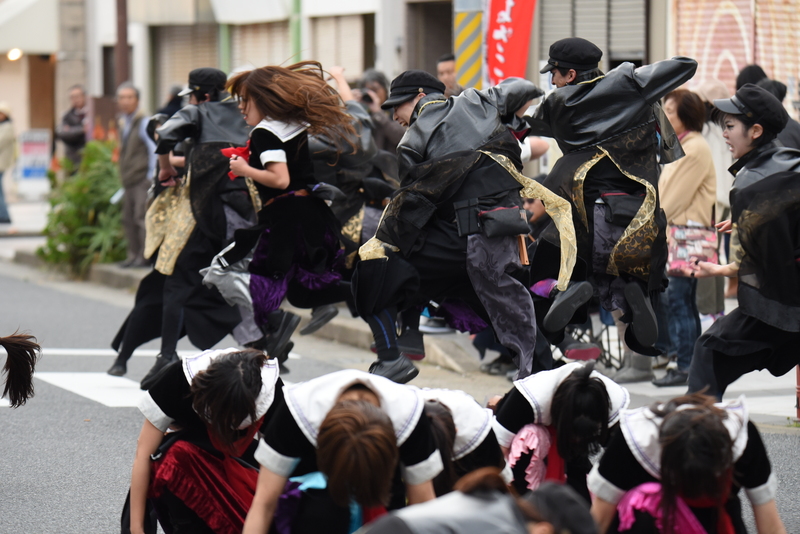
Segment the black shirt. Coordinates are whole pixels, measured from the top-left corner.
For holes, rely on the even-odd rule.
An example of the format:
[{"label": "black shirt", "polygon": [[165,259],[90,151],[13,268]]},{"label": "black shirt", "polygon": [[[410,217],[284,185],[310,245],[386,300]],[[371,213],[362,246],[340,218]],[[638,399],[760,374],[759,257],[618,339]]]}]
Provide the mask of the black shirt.
[{"label": "black shirt", "polygon": [[281,141],[274,133],[264,128],[256,127],[252,132],[250,138],[250,152],[249,163],[253,168],[264,170],[267,163],[274,162],[286,162],[290,178],[290,184],[285,190],[275,189],[256,182],[256,186],[263,202],[291,191],[295,191],[316,183],[313,166],[308,147],[308,136],[305,130],[285,142]]}]

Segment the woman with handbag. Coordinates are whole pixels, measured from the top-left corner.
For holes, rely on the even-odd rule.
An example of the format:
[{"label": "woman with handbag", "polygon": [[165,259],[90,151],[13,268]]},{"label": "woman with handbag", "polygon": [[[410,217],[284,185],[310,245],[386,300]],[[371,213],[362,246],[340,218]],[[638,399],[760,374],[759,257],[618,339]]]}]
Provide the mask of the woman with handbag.
[{"label": "woman with handbag", "polygon": [[[708,227],[712,226],[712,216],[716,192],[716,176],[711,149],[701,133],[705,120],[705,108],[701,99],[694,93],[684,89],[678,89],[665,96],[663,109],[677,135],[685,154],[683,158],[664,166],[659,182],[661,204],[670,227],[681,226]],[[700,320],[696,302],[697,280],[671,271],[668,275],[669,284],[667,294],[669,315],[668,322],[670,345],[677,358],[677,369],[669,369],[664,377],[652,381],[658,387],[685,385],[688,380],[688,374],[695,343],[701,332]]]}]

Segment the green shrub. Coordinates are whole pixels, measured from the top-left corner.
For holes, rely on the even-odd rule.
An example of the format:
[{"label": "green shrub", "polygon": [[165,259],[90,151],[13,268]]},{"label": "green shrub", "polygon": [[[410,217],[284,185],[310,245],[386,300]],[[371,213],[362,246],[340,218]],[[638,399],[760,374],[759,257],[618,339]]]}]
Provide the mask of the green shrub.
[{"label": "green shrub", "polygon": [[112,161],[114,141],[90,141],[85,147],[83,159],[77,173],[65,179],[63,183],[59,183],[51,176],[52,191],[49,200],[51,207],[45,232],[47,239],[45,245],[37,250],[37,254],[47,263],[66,266],[74,277],[85,277],[91,264],[120,261],[126,257],[126,243],[122,230],[120,204],[110,204],[110,199],[120,187],[117,164]]}]

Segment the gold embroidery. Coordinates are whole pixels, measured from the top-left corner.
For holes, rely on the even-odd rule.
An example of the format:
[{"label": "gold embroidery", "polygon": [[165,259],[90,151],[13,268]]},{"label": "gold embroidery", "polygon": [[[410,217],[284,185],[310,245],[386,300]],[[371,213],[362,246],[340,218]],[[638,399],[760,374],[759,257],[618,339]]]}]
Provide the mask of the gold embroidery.
[{"label": "gold embroidery", "polygon": [[353,216],[343,225],[341,232],[343,236],[355,243],[360,243],[365,210],[363,206],[362,206],[358,213]]},{"label": "gold embroidery", "polygon": [[619,239],[611,252],[606,273],[615,276],[619,276],[620,270],[646,280],[650,274],[650,254],[647,255],[646,261],[642,261],[642,250],[651,251],[656,239],[658,231],[655,221],[656,198],[657,193],[655,187],[646,180],[636,176],[624,170],[604,148],[600,148],[626,177],[646,187],[646,196],[638,211]]},{"label": "gold embroidery", "polygon": [[543,200],[546,211],[554,222],[559,232],[561,248],[561,259],[557,286],[560,291],[566,290],[576,262],[577,254],[576,236],[572,218],[572,209],[569,202],[551,191],[539,183],[521,174],[506,156],[499,155],[488,152],[481,151],[499,164],[521,184],[523,188],[520,193],[523,198],[531,198]]},{"label": "gold embroidery", "polygon": [[421,106],[419,111],[417,115],[420,116],[425,108],[429,105],[431,104],[438,103],[444,103],[447,101],[445,100],[433,100],[428,102],[427,102]]},{"label": "gold embroidery", "polygon": [[247,186],[255,212],[256,213],[260,212],[262,208],[262,201],[254,182],[251,178],[245,176],[245,182]]},{"label": "gold embroidery", "polygon": [[602,158],[606,157],[606,154],[601,152],[597,154],[591,159],[579,166],[573,179],[572,195],[574,204],[583,225],[587,230],[589,227],[587,215],[584,200],[584,187],[586,175]]},{"label": "gold embroidery", "polygon": [[192,211],[190,199],[190,173],[177,185],[162,191],[149,208],[145,217],[146,237],[144,256],[149,259],[157,250],[159,251],[155,269],[163,274],[172,275],[178,256],[186,244],[196,224]]}]

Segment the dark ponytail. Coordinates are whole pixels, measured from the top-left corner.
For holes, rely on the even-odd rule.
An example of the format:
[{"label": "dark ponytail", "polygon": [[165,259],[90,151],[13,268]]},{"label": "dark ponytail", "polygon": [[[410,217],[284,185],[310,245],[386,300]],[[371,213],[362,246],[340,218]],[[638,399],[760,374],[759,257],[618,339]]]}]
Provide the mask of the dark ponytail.
[{"label": "dark ponytail", "polygon": [[598,452],[602,444],[606,443],[609,433],[608,423],[610,402],[605,385],[601,379],[591,376],[595,362],[590,362],[571,373],[557,388],[552,401],[551,412],[552,424],[556,427],[557,441],[557,448],[560,456],[566,460],[576,460]]},{"label": "dark ponytail", "polygon": [[249,418],[252,423],[256,423],[256,400],[262,388],[261,368],[266,364],[266,356],[263,352],[251,349],[222,355],[212,362],[206,370],[197,374],[192,381],[191,390],[193,406],[196,413],[207,422],[215,437],[225,446],[230,446],[242,436],[238,428],[245,419]]},{"label": "dark ponytail", "polygon": [[6,381],[2,396],[8,397],[11,407],[15,408],[24,405],[28,399],[34,396],[33,375],[41,349],[34,336],[16,332],[8,337],[0,337],[0,344],[7,352],[6,361],[2,371],[6,374]]}]

